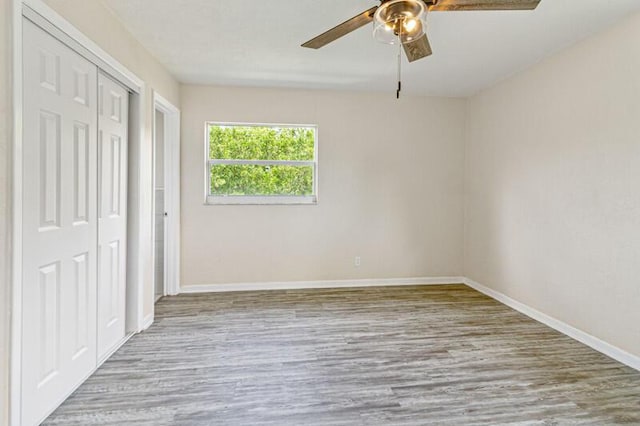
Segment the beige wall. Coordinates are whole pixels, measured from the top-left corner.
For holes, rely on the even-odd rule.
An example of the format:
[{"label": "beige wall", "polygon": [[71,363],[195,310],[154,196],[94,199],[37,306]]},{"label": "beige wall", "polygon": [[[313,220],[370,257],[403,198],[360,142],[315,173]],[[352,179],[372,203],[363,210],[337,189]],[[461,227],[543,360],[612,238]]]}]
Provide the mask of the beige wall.
[{"label": "beige wall", "polygon": [[[182,86],[182,97],[182,274],[181,285],[253,282],[371,278],[386,278],[459,275],[462,271],[463,161],[465,100],[409,97],[396,101],[393,90],[382,94]],[[298,123],[319,125],[319,203],[313,206],[204,206],[204,124],[206,120],[229,122]],[[354,267],[354,256],[361,256],[362,266]]]},{"label": "beige wall", "polygon": [[8,411],[9,333],[9,258],[8,254],[9,244],[9,218],[8,214],[10,190],[9,179],[10,162],[11,120],[10,108],[11,104],[10,77],[11,63],[10,58],[11,4],[10,0],[0,0],[0,426],[8,423]]},{"label": "beige wall", "polygon": [[[100,1],[74,0],[45,0],[45,2],[111,55],[139,77],[145,81],[146,87],[147,114],[143,117],[145,132],[141,152],[144,162],[140,172],[143,177],[143,183],[149,190],[143,194],[141,201],[144,207],[143,216],[151,218],[152,213],[152,201],[150,196],[152,188],[152,126],[153,114],[152,91],[156,91],[175,105],[179,105],[179,86],[177,82],[168,72],[125,28],[115,16]],[[145,301],[144,316],[151,314],[153,307],[153,288],[152,275],[153,267],[150,262],[142,273],[145,286]],[[152,244],[151,235],[153,222],[151,219],[142,225],[143,234],[141,238],[150,246],[146,250],[151,256]]]},{"label": "beige wall", "polygon": [[466,164],[466,222],[465,273],[468,277],[640,357],[640,48],[640,15],[636,15],[614,27],[550,58],[519,75],[470,99]]}]

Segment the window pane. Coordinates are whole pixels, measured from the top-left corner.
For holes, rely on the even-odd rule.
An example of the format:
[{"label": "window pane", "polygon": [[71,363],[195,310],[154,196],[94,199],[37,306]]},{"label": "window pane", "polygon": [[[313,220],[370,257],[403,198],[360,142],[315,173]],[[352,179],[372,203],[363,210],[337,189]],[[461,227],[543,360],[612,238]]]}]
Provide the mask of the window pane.
[{"label": "window pane", "polygon": [[315,129],[303,127],[289,128],[283,128],[263,126],[235,126],[209,125],[209,154],[211,159],[258,160],[301,160],[305,161],[314,160]]},{"label": "window pane", "polygon": [[210,176],[210,195],[269,196],[309,196],[313,194],[313,166],[285,166],[281,165],[275,166],[243,165],[212,165]]}]

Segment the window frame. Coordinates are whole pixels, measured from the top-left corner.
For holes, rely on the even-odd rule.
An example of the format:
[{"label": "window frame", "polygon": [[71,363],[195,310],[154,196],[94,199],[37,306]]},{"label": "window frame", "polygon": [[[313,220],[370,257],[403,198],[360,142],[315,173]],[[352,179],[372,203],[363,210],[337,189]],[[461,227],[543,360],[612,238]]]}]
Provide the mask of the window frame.
[{"label": "window frame", "polygon": [[[296,124],[262,123],[228,122],[206,121],[204,128],[204,160],[205,205],[316,205],[318,200],[318,124]],[[314,130],[314,160],[241,160],[235,159],[231,160],[215,159],[210,159],[210,147],[209,132],[210,126],[262,127],[279,128],[309,128]],[[271,166],[309,166],[313,167],[312,178],[313,193],[309,196],[289,195],[211,195],[211,166],[222,165],[248,165]]]}]

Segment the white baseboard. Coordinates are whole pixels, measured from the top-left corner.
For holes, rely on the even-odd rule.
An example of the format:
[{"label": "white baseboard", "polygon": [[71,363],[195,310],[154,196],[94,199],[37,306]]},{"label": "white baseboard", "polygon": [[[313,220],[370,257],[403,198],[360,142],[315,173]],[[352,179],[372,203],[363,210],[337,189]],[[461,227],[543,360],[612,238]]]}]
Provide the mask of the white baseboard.
[{"label": "white baseboard", "polygon": [[576,328],[509,297],[504,294],[489,288],[466,277],[463,282],[470,287],[523,314],[560,332],[623,364],[640,371],[640,357],[634,355]]},{"label": "white baseboard", "polygon": [[155,314],[151,313],[149,314],[143,318],[142,328],[141,331],[143,331],[150,327],[153,324],[154,320],[154,315]]},{"label": "white baseboard", "polygon": [[303,281],[275,282],[236,283],[222,284],[211,284],[182,286],[179,293],[196,293],[219,292],[274,290],[307,289],[334,288],[365,287],[394,286],[421,285],[456,284],[462,284],[466,281],[464,277],[416,277],[412,278],[367,279],[345,280]]},{"label": "white baseboard", "polygon": [[[103,363],[107,360],[116,352],[132,337],[137,333],[129,332],[116,344],[106,353],[98,360],[96,368],[92,372],[87,378],[92,374],[99,368],[101,367]],[[86,379],[82,381],[83,383]]]}]

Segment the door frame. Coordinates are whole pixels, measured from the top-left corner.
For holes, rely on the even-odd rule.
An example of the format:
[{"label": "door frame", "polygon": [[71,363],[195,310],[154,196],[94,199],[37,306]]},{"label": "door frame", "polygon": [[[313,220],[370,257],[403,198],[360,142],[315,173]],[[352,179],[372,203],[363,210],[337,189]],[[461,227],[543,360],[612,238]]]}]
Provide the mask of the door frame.
[{"label": "door frame", "polygon": [[[153,122],[153,184],[153,205],[155,210],[155,198],[156,176],[155,170],[156,150],[156,111],[160,111],[164,116],[164,156],[164,194],[166,215],[164,229],[164,270],[163,295],[175,295],[179,294],[180,270],[180,150],[180,128],[181,114],[179,109],[157,92],[153,90],[153,103],[154,107]],[[156,275],[156,258],[154,249],[153,254],[154,273],[153,280],[155,287]],[[155,245],[155,225],[153,231],[153,240]]]},{"label": "door frame", "polygon": [[128,69],[41,0],[11,0],[12,73],[12,140],[11,149],[12,167],[10,171],[11,199],[11,249],[9,262],[11,270],[10,291],[9,418],[9,425],[17,426],[21,425],[21,380],[22,316],[22,226],[23,157],[22,146],[23,141],[22,54],[22,19],[36,20],[36,24],[106,72],[129,89],[129,133],[128,166],[127,284],[126,329],[129,336],[146,328],[144,313],[145,298],[153,298],[153,292],[145,295],[145,278],[152,264],[152,245],[148,238],[153,209],[148,204],[152,197],[152,189],[148,184],[152,177],[147,173],[149,159],[144,145],[148,139],[145,124],[146,114],[150,106],[146,95],[147,91],[144,81]]}]

